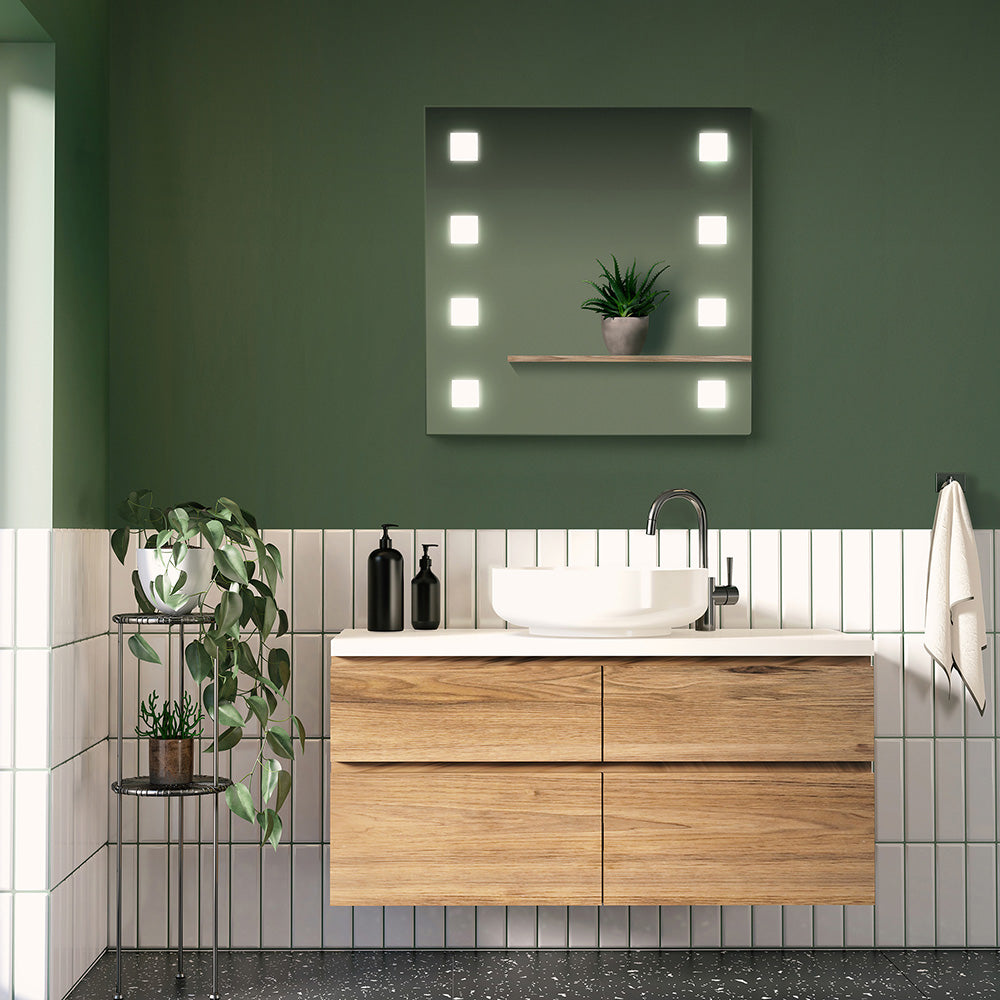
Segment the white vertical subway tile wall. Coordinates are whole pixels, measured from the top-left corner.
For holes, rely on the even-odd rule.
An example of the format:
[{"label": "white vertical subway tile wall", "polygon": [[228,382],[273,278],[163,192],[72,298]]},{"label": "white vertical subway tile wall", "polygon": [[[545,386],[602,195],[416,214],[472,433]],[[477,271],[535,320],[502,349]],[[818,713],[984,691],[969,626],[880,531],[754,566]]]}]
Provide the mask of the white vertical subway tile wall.
[{"label": "white vertical subway tile wall", "polygon": [[109,539],[106,531],[90,530],[0,530],[0,997],[63,997],[107,947],[108,823],[108,669]]},{"label": "white vertical subway tile wall", "polygon": [[[342,628],[367,626],[366,562],[381,533],[376,530],[267,530],[283,554],[286,578],[278,597],[291,614],[292,699],[310,734],[297,760],[282,849],[260,850],[249,827],[220,812],[221,945],[239,947],[347,948],[604,947],[996,947],[998,943],[998,792],[995,642],[998,531],[977,531],[990,637],[985,656],[989,702],[985,716],[930,661],[921,644],[929,530],[710,531],[708,557],[717,576],[731,555],[741,603],[721,609],[723,627],[828,627],[875,636],[877,875],[876,906],[812,907],[331,907],[327,905],[328,641]],[[0,997],[41,984],[51,997],[63,997],[113,937],[114,813],[108,784],[116,769],[116,693],[108,671],[118,652],[110,614],[133,609],[129,569],[110,559],[107,531],[0,532],[0,978]],[[503,627],[489,604],[489,571],[493,566],[688,565],[697,557],[695,533],[670,528],[649,539],[641,530],[399,529],[390,531],[411,576],[423,543],[432,543],[447,627]],[[173,947],[177,931],[175,815],[159,802],[123,802],[123,941],[127,946]],[[190,947],[210,944],[211,808],[199,799],[185,810],[185,944]],[[166,681],[165,668],[126,660],[123,723],[126,773],[140,769],[139,741],[132,736],[141,695]],[[32,967],[13,960],[12,946],[40,958]],[[225,768],[242,764],[239,748],[223,755]],[[151,634],[150,642],[166,655],[166,635]]]}]

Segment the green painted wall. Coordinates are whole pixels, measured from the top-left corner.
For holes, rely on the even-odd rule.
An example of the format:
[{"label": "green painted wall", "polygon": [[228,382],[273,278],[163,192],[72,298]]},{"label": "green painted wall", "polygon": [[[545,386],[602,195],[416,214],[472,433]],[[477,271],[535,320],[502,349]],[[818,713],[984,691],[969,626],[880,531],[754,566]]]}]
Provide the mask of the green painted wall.
[{"label": "green painted wall", "polygon": [[107,524],[108,490],[108,320],[107,75],[108,18],[107,0],[26,0],[30,12],[56,45],[55,246],[53,364],[53,485],[52,522],[55,527],[95,527]]},{"label": "green painted wall", "polygon": [[[347,526],[385,521],[450,526],[638,526],[658,490],[685,485],[704,495],[714,527],[923,527],[931,522],[935,470],[965,471],[976,524],[1000,526],[997,262],[1000,200],[997,196],[1000,5],[990,0],[841,0],[702,0],[631,7],[613,26],[604,2],[378,4],[111,0],[110,140],[111,498],[147,484],[166,497],[236,495],[269,524]],[[424,433],[423,108],[458,105],[750,106],[755,111],[754,428],[751,438],[428,438]]]}]

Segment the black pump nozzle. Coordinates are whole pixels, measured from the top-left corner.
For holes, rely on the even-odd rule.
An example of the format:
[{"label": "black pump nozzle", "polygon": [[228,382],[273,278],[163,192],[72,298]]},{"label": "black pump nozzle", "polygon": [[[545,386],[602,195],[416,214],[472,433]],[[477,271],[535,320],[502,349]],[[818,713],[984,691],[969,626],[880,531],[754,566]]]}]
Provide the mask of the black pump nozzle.
[{"label": "black pump nozzle", "polygon": [[388,533],[388,528],[393,527],[398,527],[398,524],[384,523],[379,526],[383,529],[383,534],[379,544],[379,549],[389,549],[392,547],[392,543]]},{"label": "black pump nozzle", "polygon": [[430,547],[438,547],[438,543],[420,543],[423,545],[424,553],[420,560],[420,567],[424,569],[429,568],[431,562],[430,555],[428,551]]}]

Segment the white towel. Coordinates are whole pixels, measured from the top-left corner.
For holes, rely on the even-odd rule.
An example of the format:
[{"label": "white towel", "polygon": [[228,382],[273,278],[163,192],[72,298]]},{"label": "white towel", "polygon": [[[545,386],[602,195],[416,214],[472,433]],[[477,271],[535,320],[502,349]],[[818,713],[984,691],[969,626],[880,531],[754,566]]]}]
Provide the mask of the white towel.
[{"label": "white towel", "polygon": [[930,547],[926,600],[924,645],[934,660],[948,672],[957,670],[982,714],[985,710],[986,694],[981,651],[987,648],[979,560],[971,521],[961,486],[953,480],[941,489],[938,498]]}]

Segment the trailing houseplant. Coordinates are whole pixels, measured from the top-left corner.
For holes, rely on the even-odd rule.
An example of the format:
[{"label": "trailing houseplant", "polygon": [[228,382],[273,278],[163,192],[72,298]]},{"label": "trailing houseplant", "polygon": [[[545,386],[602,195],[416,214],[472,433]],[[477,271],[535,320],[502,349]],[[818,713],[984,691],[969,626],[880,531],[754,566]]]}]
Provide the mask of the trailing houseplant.
[{"label": "trailing houseplant", "polygon": [[[215,722],[219,750],[230,750],[241,742],[248,727],[258,723],[260,731],[258,751],[247,775],[234,779],[225,796],[232,813],[259,827],[262,841],[277,846],[282,834],[280,811],[291,789],[291,777],[280,761],[294,759],[294,736],[304,749],[305,731],[299,718],[292,714],[287,694],[292,669],[287,649],[274,643],[288,632],[288,614],[276,604],[275,590],[282,573],[281,554],[275,545],[263,541],[255,517],[231,499],[221,497],[210,507],[192,500],[165,509],[154,505],[150,490],[132,491],[117,509],[125,525],[113,532],[110,545],[123,566],[134,535],[142,549],[155,549],[163,571],[151,579],[149,593],[144,591],[138,570],[131,575],[137,604],[142,613],[157,613],[149,595],[173,610],[188,605],[188,575],[182,568],[189,553],[201,548],[211,555],[210,581],[195,603],[213,618],[198,625],[198,635],[184,647],[184,659],[191,677],[199,685],[206,714]],[[160,657],[141,634],[129,636],[129,649],[140,659],[159,664]],[[260,771],[260,796],[256,806],[249,788],[255,772]],[[213,678],[218,671],[218,691]]]},{"label": "trailing houseplant", "polygon": [[152,784],[166,786],[189,784],[193,778],[193,756],[194,739],[202,734],[203,713],[186,690],[180,701],[166,701],[158,707],[159,694],[154,691],[139,706],[139,722],[135,729],[136,735],[149,741],[149,776]]},{"label": "trailing houseplant", "polygon": [[670,266],[658,261],[651,265],[644,277],[639,277],[635,258],[631,266],[622,271],[616,257],[612,255],[613,271],[597,259],[602,273],[599,282],[587,281],[598,294],[584,301],[580,308],[598,313],[602,316],[602,334],[609,353],[627,355],[640,353],[648,330],[649,316],[669,293],[669,290],[655,290],[656,279]]}]

